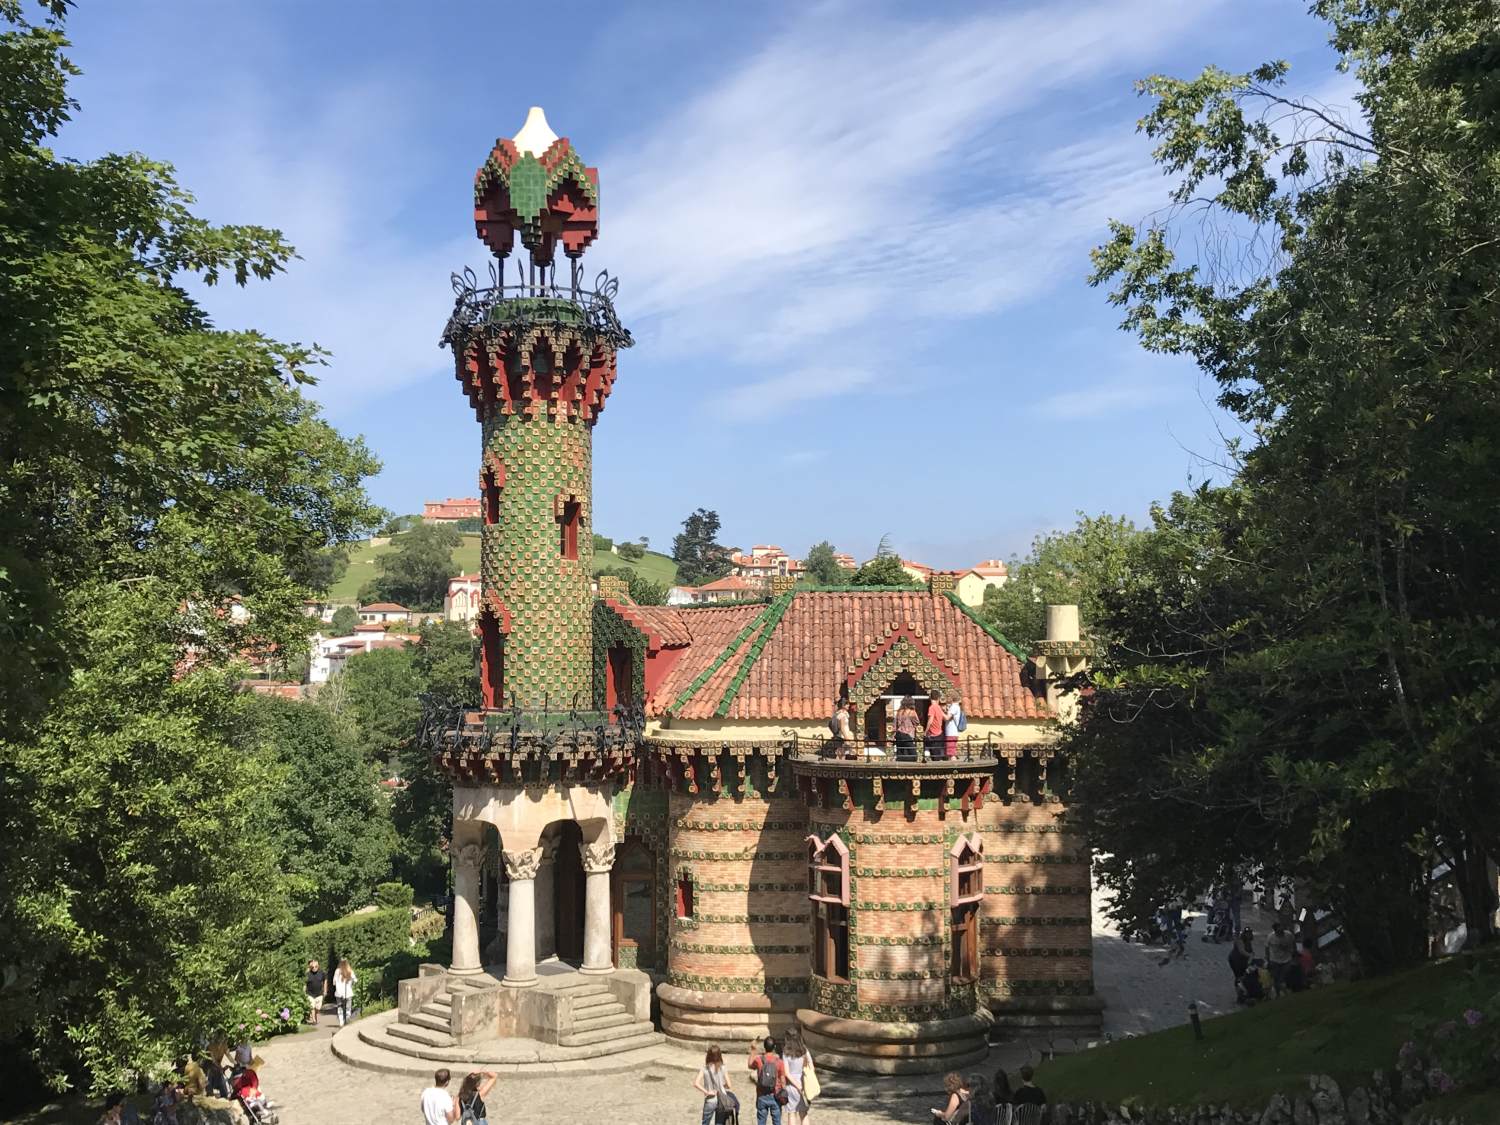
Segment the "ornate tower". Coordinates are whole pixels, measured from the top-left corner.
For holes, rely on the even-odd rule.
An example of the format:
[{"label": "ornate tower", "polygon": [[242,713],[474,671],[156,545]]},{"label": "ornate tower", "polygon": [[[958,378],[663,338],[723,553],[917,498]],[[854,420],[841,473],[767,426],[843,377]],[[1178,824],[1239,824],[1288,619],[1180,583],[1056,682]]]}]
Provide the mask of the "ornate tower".
[{"label": "ornate tower", "polygon": [[[483,519],[481,561],[481,682],[485,708],[587,710],[603,703],[593,700],[591,434],[615,378],[617,351],[633,342],[613,311],[616,283],[601,271],[591,289],[582,284],[581,256],[598,234],[598,170],[585,166],[568,141],[553,134],[540,107],[533,107],[516,137],[498,140],[475,176],[475,216],[478,235],[494,254],[488,286],[481,289],[471,270],[453,277],[457,303],[441,340],[453,349],[457,376],[483,428],[480,474]],[[568,277],[559,283],[556,271],[558,249],[568,260]],[[510,265],[517,235],[524,252]]]}]

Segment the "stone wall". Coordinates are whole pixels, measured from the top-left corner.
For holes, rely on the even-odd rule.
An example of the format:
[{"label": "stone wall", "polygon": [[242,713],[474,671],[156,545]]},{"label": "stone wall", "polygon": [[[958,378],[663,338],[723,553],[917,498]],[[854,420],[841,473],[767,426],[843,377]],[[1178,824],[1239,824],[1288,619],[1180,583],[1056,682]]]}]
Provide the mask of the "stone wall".
[{"label": "stone wall", "polygon": [[[1163,1107],[1109,1106],[1090,1103],[1079,1105],[1055,1104],[1052,1115],[1053,1125],[1239,1125],[1398,1125],[1405,1120],[1406,1111],[1421,1102],[1421,1090],[1394,1089],[1385,1072],[1375,1072],[1369,1082],[1344,1092],[1331,1077],[1318,1075],[1310,1077],[1308,1094],[1289,1097],[1278,1093],[1263,1108],[1237,1109],[1226,1106]],[[1424,1125],[1479,1125],[1457,1117],[1424,1116]]]}]

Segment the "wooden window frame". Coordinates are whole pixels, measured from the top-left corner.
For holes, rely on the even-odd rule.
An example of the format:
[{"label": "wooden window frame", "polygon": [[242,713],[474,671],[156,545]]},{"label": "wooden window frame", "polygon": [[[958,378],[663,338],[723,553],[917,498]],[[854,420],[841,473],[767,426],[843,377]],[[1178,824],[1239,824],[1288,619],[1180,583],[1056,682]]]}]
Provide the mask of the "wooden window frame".
[{"label": "wooden window frame", "polygon": [[[949,852],[950,880],[950,907],[980,902],[983,896],[983,841],[980,833],[976,832],[968,836],[959,836]],[[970,878],[971,888],[967,893],[963,889],[966,875]]]},{"label": "wooden window frame", "polygon": [[979,904],[972,901],[953,906],[950,926],[952,947],[949,970],[952,981],[966,983],[979,979],[978,935]]},{"label": "wooden window frame", "polygon": [[811,834],[805,839],[809,850],[808,873],[808,897],[813,909],[813,972],[824,979],[842,983],[849,981],[850,956],[849,933],[849,850],[840,837],[835,832],[825,840]]},{"label": "wooden window frame", "polygon": [[[826,840],[821,840],[814,834],[805,838],[809,848],[809,899],[814,902],[841,906],[845,908],[849,907],[849,850],[837,834],[833,834]],[[831,893],[824,889],[828,875],[838,878],[838,893]]]},{"label": "wooden window frame", "polygon": [[679,871],[674,884],[674,916],[679,919],[691,920],[694,916],[694,882],[691,871],[684,869]]}]

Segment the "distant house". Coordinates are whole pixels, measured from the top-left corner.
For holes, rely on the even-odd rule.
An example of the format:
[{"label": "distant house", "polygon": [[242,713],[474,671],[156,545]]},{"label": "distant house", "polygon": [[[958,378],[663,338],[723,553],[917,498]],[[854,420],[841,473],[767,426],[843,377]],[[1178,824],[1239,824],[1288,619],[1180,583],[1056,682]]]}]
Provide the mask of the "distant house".
[{"label": "distant house", "polygon": [[764,593],[763,586],[736,575],[730,575],[698,587],[674,587],[674,591],[686,590],[687,601],[672,602],[669,595],[669,604],[712,604],[725,601],[733,601],[756,597]]},{"label": "distant house", "polygon": [[801,577],[804,570],[803,562],[788,555],[781,547],[773,545],[755,545],[748,554],[732,550],[729,559],[731,565],[730,576],[742,578],[764,590],[769,588],[771,577],[782,576]]},{"label": "distant house", "polygon": [[1008,579],[1008,569],[1003,561],[992,559],[983,561],[970,569],[959,574],[956,584],[956,591],[961,601],[966,605],[976,608],[983,604],[985,589],[1002,586]]},{"label": "distant house", "polygon": [[394,621],[403,622],[409,622],[412,614],[408,609],[396,603],[386,602],[379,602],[359,607],[358,612],[362,624],[383,624]]},{"label": "distant house", "polygon": [[833,556],[835,562],[840,568],[851,571],[857,570],[858,566],[853,556],[847,553],[839,552],[835,552]]},{"label": "distant house", "polygon": [[476,574],[461,574],[449,579],[444,601],[443,614],[444,620],[452,622],[471,622],[477,619],[480,606],[481,584],[481,575]]},{"label": "distant house", "polygon": [[462,520],[481,518],[481,502],[479,498],[450,498],[440,501],[425,501],[422,519],[427,524],[454,522]]},{"label": "distant house", "polygon": [[388,633],[378,626],[367,630],[360,626],[357,634],[335,637],[314,636],[309,664],[308,683],[321,685],[343,668],[350,657],[382,649],[403,647],[419,639],[413,635]]},{"label": "distant house", "polygon": [[670,606],[679,606],[693,604],[694,589],[692,587],[676,585],[670,588],[667,597],[666,604]]}]

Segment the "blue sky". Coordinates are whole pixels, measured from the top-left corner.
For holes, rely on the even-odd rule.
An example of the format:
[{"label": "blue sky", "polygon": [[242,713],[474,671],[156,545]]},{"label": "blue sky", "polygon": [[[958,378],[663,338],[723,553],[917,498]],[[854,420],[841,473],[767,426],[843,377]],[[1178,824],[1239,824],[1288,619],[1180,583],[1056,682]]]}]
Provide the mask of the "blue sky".
[{"label": "blue sky", "polygon": [[1131,82],[1154,71],[1190,75],[1209,62],[1240,70],[1273,57],[1292,62],[1291,90],[1349,106],[1349,81],[1334,73],[1323,29],[1297,1],[1117,0],[1095,3],[478,4],[143,2],[126,5],[84,2],[69,19],[82,110],[59,146],[78,156],[131,149],[173,162],[207,218],[281,227],[303,256],[278,280],[206,295],[217,322],[326,346],[334,356],[314,394],[340,429],[363,435],[385,464],[371,491],[397,512],[475,489],[479,432],[437,339],[451,303],[450,271],[487,261],[472,227],[472,176],[498,135],[513,136],[534,103],[601,175],[601,236],[583,261],[620,277],[619,311],[637,336],[595,433],[595,529],[665,547],[692,508],[716,508],[727,544],[775,542],[798,554],[823,537],[864,559],[885,532],[903,555],[942,567],[1023,551],[1036,532],[1072,523],[1075,510],[1144,516],[1152,500],[1212,473],[1230,423],[1212,407],[1213,389],[1187,363],[1142,352],[1086,277],[1089,252],[1113,217],[1136,222],[1164,206],[1169,185],[1151,165]]}]

